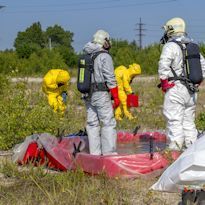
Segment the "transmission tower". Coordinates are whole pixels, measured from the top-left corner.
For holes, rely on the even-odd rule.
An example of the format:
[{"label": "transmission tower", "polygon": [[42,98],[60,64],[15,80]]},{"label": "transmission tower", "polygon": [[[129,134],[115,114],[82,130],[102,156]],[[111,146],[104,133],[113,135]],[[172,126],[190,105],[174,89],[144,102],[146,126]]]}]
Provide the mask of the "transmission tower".
[{"label": "transmission tower", "polygon": [[139,48],[142,49],[142,37],[146,35],[142,33],[144,32],[143,31],[147,30],[142,27],[146,24],[142,23],[141,18],[140,19],[139,23],[136,24],[137,28],[134,30],[137,30],[139,32],[135,35],[139,36],[139,41],[138,39],[139,43]]}]

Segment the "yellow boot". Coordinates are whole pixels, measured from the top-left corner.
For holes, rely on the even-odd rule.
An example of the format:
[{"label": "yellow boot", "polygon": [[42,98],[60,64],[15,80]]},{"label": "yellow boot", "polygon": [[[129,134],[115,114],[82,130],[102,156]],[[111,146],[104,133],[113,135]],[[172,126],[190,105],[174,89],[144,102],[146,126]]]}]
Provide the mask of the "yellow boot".
[{"label": "yellow boot", "polygon": [[60,95],[57,97],[58,107],[59,112],[64,113],[65,113],[66,109],[66,105],[63,101],[62,95],[61,97]]},{"label": "yellow boot", "polygon": [[131,113],[128,111],[127,106],[127,105],[123,105],[123,107],[124,115],[130,120],[135,119],[135,117],[133,117]]},{"label": "yellow boot", "polygon": [[48,94],[47,98],[48,96],[48,101],[49,105],[53,108],[54,112],[57,112],[58,110],[58,103],[56,94],[55,94],[51,93],[53,94]]},{"label": "yellow boot", "polygon": [[115,110],[115,116],[116,120],[120,121],[123,119],[121,118],[122,112],[120,106],[118,106]]}]

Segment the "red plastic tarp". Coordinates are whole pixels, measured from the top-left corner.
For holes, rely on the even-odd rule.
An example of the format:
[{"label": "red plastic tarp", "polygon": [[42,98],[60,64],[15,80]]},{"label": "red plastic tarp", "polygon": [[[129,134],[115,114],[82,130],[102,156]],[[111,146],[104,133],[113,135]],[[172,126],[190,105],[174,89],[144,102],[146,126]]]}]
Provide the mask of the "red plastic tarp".
[{"label": "red plastic tarp", "polygon": [[134,134],[130,132],[123,131],[119,131],[117,134],[117,139],[118,143],[125,143],[136,142],[140,140],[141,139],[149,139],[151,138],[156,141],[161,142],[166,142],[166,138],[167,140],[165,133],[161,132],[146,132]]},{"label": "red plastic tarp", "polygon": [[[115,155],[101,156],[91,155],[85,152],[86,142],[85,138],[77,136],[69,137],[65,137],[60,141],[55,137],[47,133],[38,135],[32,136],[27,137],[25,141],[14,149],[14,161],[23,164],[28,163],[31,158],[33,163],[40,159],[40,163],[34,163],[34,165],[39,165],[46,164],[48,167],[64,171],[72,169],[75,170],[78,166],[85,172],[92,174],[106,173],[107,176],[112,177],[120,177],[131,178],[135,177],[144,176],[152,173],[157,170],[163,170],[168,164],[168,160],[159,153],[154,151],[153,156],[152,160],[149,153],[122,155]],[[165,140],[165,135],[158,132],[147,132],[134,135],[128,132],[118,132],[118,141],[123,142],[131,142],[134,140],[152,137],[156,140]],[[74,143],[76,147],[77,147],[81,141],[83,145],[79,148],[81,152],[76,154],[76,157],[73,156],[74,148]]]},{"label": "red plastic tarp", "polygon": [[22,164],[32,163],[36,166],[41,165],[46,165],[50,168],[59,169],[57,170],[65,171],[72,168],[73,158],[72,153],[73,155],[74,149],[74,144],[78,145],[81,140],[81,150],[83,150],[85,146],[85,144],[81,139],[81,138],[77,136],[68,138],[68,137],[63,138],[60,140],[50,134],[46,133],[44,133],[39,135],[37,134],[30,136],[27,137],[23,143],[18,145],[14,148],[14,152],[13,161]]},{"label": "red plastic tarp", "polygon": [[122,155],[97,156],[83,153],[79,153],[76,158],[75,165],[77,167],[78,167],[82,168],[85,172],[96,175],[96,174],[105,173],[107,176],[112,177],[122,177],[129,178],[138,177],[143,175],[150,174],[151,172],[165,168],[167,165],[167,160],[164,158],[158,153],[154,153],[153,159],[150,159],[150,154],[148,153],[144,154]]}]

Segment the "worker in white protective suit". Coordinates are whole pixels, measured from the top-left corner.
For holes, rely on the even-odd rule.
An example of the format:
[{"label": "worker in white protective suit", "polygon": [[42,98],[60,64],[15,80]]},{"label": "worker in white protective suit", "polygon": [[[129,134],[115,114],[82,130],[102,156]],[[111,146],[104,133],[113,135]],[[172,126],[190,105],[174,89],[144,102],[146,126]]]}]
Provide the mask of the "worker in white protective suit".
[{"label": "worker in white protective suit", "polygon": [[[113,109],[119,106],[120,102],[118,96],[118,90],[117,83],[115,78],[112,58],[108,52],[111,46],[110,37],[106,31],[102,30],[99,30],[94,34],[92,42],[88,42],[84,47],[84,52],[95,56],[97,52],[101,52],[97,56],[94,61],[94,71],[91,78],[92,86],[92,91],[89,95],[85,97],[85,100],[87,112],[87,124],[86,128],[88,136],[89,142],[89,146],[90,154],[99,155],[103,155],[116,154],[116,121],[114,115]],[[111,95],[115,103],[112,106]]]},{"label": "worker in white protective suit", "polygon": [[[163,113],[166,119],[167,123],[167,135],[170,141],[169,148],[173,150],[178,150],[182,149],[183,145],[187,147],[194,142],[197,138],[198,133],[194,122],[195,118],[195,113],[197,97],[197,92],[191,92],[183,82],[183,81],[172,77],[176,76],[184,76],[184,61],[182,49],[189,43],[193,41],[187,37],[185,30],[185,23],[183,19],[179,18],[171,18],[164,26],[165,33],[161,41],[164,45],[162,51],[159,62],[158,72],[161,83],[161,87],[164,93],[165,92],[163,109]],[[205,61],[203,56],[199,53],[199,66],[201,63],[202,75],[203,73],[202,80],[205,76]],[[182,45],[182,48],[180,46],[178,45]]]}]

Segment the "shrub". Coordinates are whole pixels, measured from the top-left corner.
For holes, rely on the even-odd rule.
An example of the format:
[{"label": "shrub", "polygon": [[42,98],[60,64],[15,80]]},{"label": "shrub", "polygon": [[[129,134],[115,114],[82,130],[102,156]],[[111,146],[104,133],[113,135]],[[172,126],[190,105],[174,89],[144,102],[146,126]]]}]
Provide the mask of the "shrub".
[{"label": "shrub", "polygon": [[201,130],[205,130],[205,113],[203,112],[202,114],[201,112],[197,118],[196,123],[198,129]]},{"label": "shrub", "polygon": [[59,117],[53,113],[53,112],[47,104],[41,93],[33,93],[27,89],[25,83],[11,84],[5,79],[1,76],[0,87],[1,87],[0,98],[0,149],[6,150],[12,147],[16,144],[20,142],[28,135],[32,133],[47,132],[52,132],[56,127],[58,120],[59,122]]},{"label": "shrub", "polygon": [[[69,92],[68,107],[68,111],[65,116],[53,112],[53,111],[48,104],[47,99],[44,95],[39,85],[30,85],[26,82],[21,82],[13,84],[9,83],[8,79],[4,75],[0,75],[0,140],[0,150],[6,150],[12,148],[16,144],[24,140],[25,137],[30,135],[33,133],[40,133],[47,132],[55,135],[59,127],[61,131],[65,129],[65,133],[70,133],[75,132],[84,127],[85,115],[85,110],[81,109],[83,104],[80,98],[80,94],[76,93],[76,89],[72,84]],[[73,119],[75,119],[75,123],[73,123]]]}]

